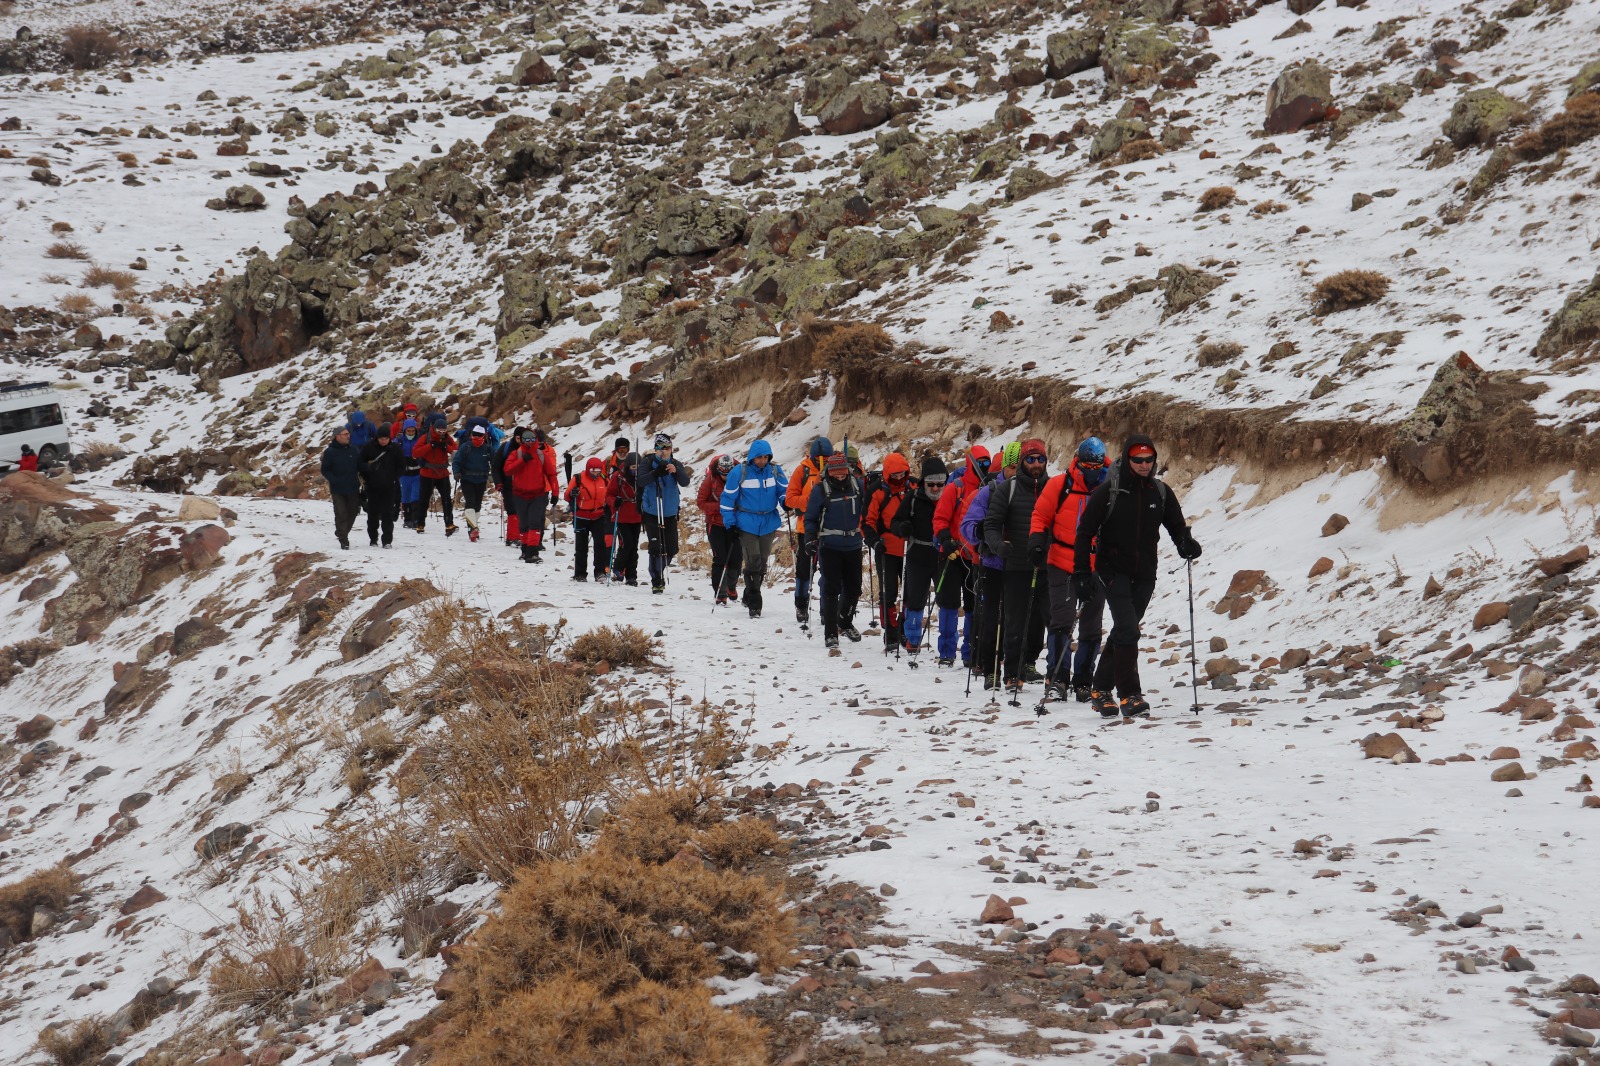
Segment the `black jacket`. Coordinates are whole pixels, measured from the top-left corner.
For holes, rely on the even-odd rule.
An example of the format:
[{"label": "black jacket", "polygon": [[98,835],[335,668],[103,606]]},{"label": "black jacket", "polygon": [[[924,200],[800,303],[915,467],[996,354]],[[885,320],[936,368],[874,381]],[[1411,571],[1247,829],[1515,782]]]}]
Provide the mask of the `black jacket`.
[{"label": "black jacket", "polygon": [[329,444],[322,456],[320,468],[322,476],[328,481],[330,492],[336,495],[354,496],[359,494],[360,488],[358,469],[358,452],[354,445],[335,441]]},{"label": "black jacket", "polygon": [[1034,568],[1029,556],[1029,538],[1034,505],[1048,478],[1043,474],[1033,477],[1020,473],[991,489],[983,527],[986,554],[1003,556],[1005,571],[1026,571]]},{"label": "black jacket", "polygon": [[933,551],[933,518],[937,503],[919,490],[908,489],[902,494],[900,504],[891,523],[890,533],[905,540],[907,553],[917,548]]},{"label": "black jacket", "polygon": [[[1189,537],[1181,508],[1174,492],[1153,475],[1139,477],[1126,462],[1127,449],[1139,444],[1154,447],[1149,438],[1136,434],[1123,446],[1124,459],[1119,459],[1109,476],[1090,495],[1079,520],[1075,547],[1076,573],[1088,573],[1091,555],[1095,571],[1109,578],[1114,574],[1124,574],[1136,581],[1155,581],[1157,574],[1157,544],[1160,527],[1165,526],[1175,545],[1184,545]],[[1114,508],[1111,503],[1113,491],[1117,496]]]},{"label": "black jacket", "polygon": [[398,442],[391,440],[386,446],[373,439],[360,452],[360,471],[370,502],[399,497],[399,477],[406,458]]}]

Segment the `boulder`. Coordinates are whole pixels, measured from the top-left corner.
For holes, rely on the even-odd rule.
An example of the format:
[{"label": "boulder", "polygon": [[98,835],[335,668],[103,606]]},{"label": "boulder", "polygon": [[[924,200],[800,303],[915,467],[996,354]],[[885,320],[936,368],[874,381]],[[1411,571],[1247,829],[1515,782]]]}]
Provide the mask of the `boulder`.
[{"label": "boulder", "polygon": [[1141,88],[1156,84],[1163,68],[1179,54],[1186,32],[1175,26],[1164,25],[1144,19],[1120,19],[1111,24],[1106,31],[1100,53],[1100,64],[1108,81],[1116,88]]},{"label": "boulder", "polygon": [[64,547],[76,530],[87,524],[107,523],[115,517],[115,510],[36,472],[17,471],[0,478],[0,575],[12,574],[34,559]]},{"label": "boulder", "polygon": [[146,909],[168,898],[152,885],[146,884],[141,887],[120,905],[119,912],[124,915],[132,914]]},{"label": "boulder", "polygon": [[496,341],[501,341],[525,328],[534,329],[552,324],[559,315],[562,302],[560,290],[535,271],[523,268],[513,268],[505,272],[502,278],[500,308],[495,327]]},{"label": "boulder", "polygon": [[1165,308],[1162,316],[1163,320],[1186,309],[1223,284],[1225,279],[1220,276],[1181,264],[1174,264],[1160,270],[1157,275],[1165,300]]},{"label": "boulder", "polygon": [[207,209],[223,211],[254,211],[266,209],[267,204],[265,195],[253,186],[246,184],[227,188],[223,197],[208,200],[206,204]]},{"label": "boulder", "polygon": [[1135,117],[1111,119],[1102,126],[1091,140],[1088,154],[1091,161],[1097,161],[1114,154],[1130,141],[1149,137],[1149,125],[1142,119]]},{"label": "boulder", "polygon": [[552,84],[558,79],[556,73],[541,53],[529,49],[523,53],[514,67],[511,77],[514,85],[528,87]]},{"label": "boulder", "polygon": [[1283,653],[1280,660],[1280,667],[1285,670],[1297,669],[1303,667],[1309,660],[1310,654],[1307,649],[1299,648],[1292,648]]},{"label": "boulder", "polygon": [[713,252],[739,243],[743,240],[750,214],[739,204],[731,200],[703,195],[684,194],[665,198],[658,207],[656,249],[663,254],[677,256]]},{"label": "boulder", "polygon": [[856,134],[881,125],[890,118],[893,93],[881,81],[861,81],[852,83],[829,99],[818,114],[822,129],[827,134],[839,136]]},{"label": "boulder", "polygon": [[1586,92],[1600,91],[1600,59],[1595,59],[1584,65],[1576,76],[1571,79],[1568,84],[1568,99]]},{"label": "boulder", "polygon": [[1588,546],[1584,543],[1559,556],[1539,559],[1536,566],[1545,577],[1552,577],[1566,573],[1587,562],[1591,554]]},{"label": "boulder", "polygon": [[1317,559],[1312,565],[1308,572],[1308,578],[1316,578],[1333,570],[1334,564],[1332,559],[1324,556]]},{"label": "boulder", "polygon": [[1600,339],[1600,270],[1586,286],[1573,292],[1550,321],[1534,347],[1534,355],[1544,359],[1552,359],[1570,352],[1593,348]]},{"label": "boulder", "polygon": [[1495,782],[1513,782],[1526,780],[1528,776],[1519,762],[1513,761],[1495,768],[1491,774],[1491,780]]},{"label": "boulder", "polygon": [[229,823],[218,827],[205,834],[195,843],[194,850],[205,860],[212,859],[227,853],[245,842],[253,831],[253,827],[243,823]]},{"label": "boulder", "polygon": [[1015,916],[1012,906],[1003,898],[997,895],[991,894],[986,901],[980,917],[980,924],[1002,924],[1012,920]]},{"label": "boulder", "polygon": [[1472,624],[1475,631],[1487,628],[1507,619],[1510,608],[1509,603],[1502,601],[1497,601],[1483,604],[1475,613]]},{"label": "boulder", "polygon": [[28,720],[17,724],[14,733],[14,739],[17,743],[31,745],[45,738],[54,728],[56,723],[54,719],[40,712]]},{"label": "boulder", "polygon": [[358,968],[332,990],[331,995],[334,1002],[339,1005],[347,1005],[358,1001],[381,1002],[393,994],[396,987],[390,971],[378,960],[369,956]]},{"label": "boulder", "polygon": [[1103,34],[1099,29],[1083,28],[1049,34],[1046,43],[1046,73],[1049,78],[1059,79],[1092,69],[1100,63]]},{"label": "boulder", "polygon": [[227,640],[227,631],[220,626],[205,619],[191,618],[179,624],[173,632],[171,651],[174,658],[217,645]]},{"label": "boulder", "polygon": [[346,663],[377,650],[397,629],[396,615],[442,593],[426,580],[408,580],[385,594],[367,611],[349,627],[340,644],[341,656]]},{"label": "boulder", "polygon": [[797,116],[789,98],[781,94],[769,94],[748,100],[735,109],[729,120],[733,134],[759,151],[770,151],[783,142],[803,135],[805,131]]},{"label": "boulder", "polygon": [[1529,114],[1527,106],[1509,98],[1492,88],[1482,88],[1468,91],[1456,100],[1448,117],[1443,124],[1443,132],[1458,149],[1474,146],[1492,145],[1513,127],[1526,121]]},{"label": "boulder", "polygon": [[1273,82],[1267,95],[1265,129],[1270,134],[1293,133],[1309,125],[1336,117],[1331,82],[1332,72],[1316,60],[1305,60],[1284,70]]},{"label": "boulder", "polygon": [[180,501],[177,517],[178,521],[209,521],[213,522],[221,520],[221,509],[219,504],[212,498],[185,494]]},{"label": "boulder", "polygon": [[1348,526],[1350,519],[1339,513],[1333,513],[1325,522],[1321,529],[1321,536],[1325,538],[1336,535]]},{"label": "boulder", "polygon": [[863,13],[854,0],[818,0],[813,4],[808,21],[808,27],[812,36],[821,38],[836,37],[849,31],[862,21]]},{"label": "boulder", "polygon": [[1393,732],[1384,734],[1372,733],[1362,739],[1361,744],[1365,759],[1386,759],[1394,762],[1417,763],[1420,759],[1399,734]]},{"label": "boulder", "polygon": [[[1434,485],[1446,483],[1456,476],[1461,451],[1458,439],[1469,426],[1483,417],[1484,405],[1479,393],[1484,371],[1464,352],[1458,352],[1441,364],[1414,410],[1394,430],[1386,454],[1391,469],[1404,478]],[[1600,327],[1600,292],[1596,292],[1596,323]]]}]

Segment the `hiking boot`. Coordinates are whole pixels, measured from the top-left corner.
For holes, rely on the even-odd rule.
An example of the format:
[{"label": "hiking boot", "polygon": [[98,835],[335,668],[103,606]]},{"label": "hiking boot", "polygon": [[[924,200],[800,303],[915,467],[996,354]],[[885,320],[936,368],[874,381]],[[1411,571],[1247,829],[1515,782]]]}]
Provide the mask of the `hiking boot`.
[{"label": "hiking boot", "polygon": [[1005,688],[1008,693],[1015,695],[1021,693],[1025,682],[1020,678],[1013,678],[1005,681]]},{"label": "hiking boot", "polygon": [[348,550],[350,547],[350,543],[347,537],[338,537],[341,549]]},{"label": "hiking boot", "polygon": [[1123,718],[1147,717],[1151,707],[1141,693],[1120,700],[1120,713]]},{"label": "hiking boot", "polygon": [[1033,664],[1025,664],[1022,669],[1022,679],[1027,683],[1035,683],[1044,680],[1045,675],[1038,670]]},{"label": "hiking boot", "polygon": [[838,649],[839,645],[839,638],[837,634],[827,634],[824,643],[826,649],[833,650]]},{"label": "hiking boot", "polygon": [[664,594],[665,590],[665,583],[653,583],[651,588],[652,594]]},{"label": "hiking boot", "polygon": [[525,563],[534,563],[536,560],[531,551],[527,546],[524,546],[521,553],[521,561]]},{"label": "hiking boot", "polygon": [[631,587],[637,587],[638,581],[636,577],[629,577],[625,579],[625,585]]},{"label": "hiking boot", "polygon": [[862,639],[860,634],[852,623],[846,623],[841,626],[840,631],[845,637],[853,642],[858,642]]},{"label": "hiking boot", "polygon": [[1068,698],[1070,691],[1070,687],[1066,682],[1059,680],[1055,680],[1046,682],[1045,692],[1046,698],[1051,698],[1063,700]]},{"label": "hiking boot", "polygon": [[1081,703],[1086,703],[1090,701],[1091,695],[1091,686],[1087,684],[1077,684],[1072,687],[1073,696],[1076,702]]},{"label": "hiking boot", "polygon": [[1091,691],[1089,701],[1093,709],[1105,718],[1117,717],[1120,712],[1116,699],[1112,694],[1095,689]]},{"label": "hiking boot", "polygon": [[454,523],[450,524],[447,524],[445,528],[445,533],[447,537],[452,535],[457,531],[458,527]]},{"label": "hiking boot", "polygon": [[751,619],[758,619],[761,615],[761,607],[756,605],[747,605],[748,612]]},{"label": "hiking boot", "polygon": [[796,614],[797,622],[802,625],[807,625],[809,622],[809,607],[808,603],[797,602],[796,607]]},{"label": "hiking boot", "polygon": [[376,547],[379,545],[379,539],[375,536],[371,536],[373,537],[369,537],[369,546]]},{"label": "hiking boot", "polygon": [[480,537],[479,531],[475,528],[469,530],[468,534],[470,542],[476,543]]},{"label": "hiking boot", "polygon": [[997,687],[997,682],[994,676],[987,673],[983,675],[983,688],[986,690],[991,690]]},{"label": "hiking boot", "polygon": [[939,657],[936,664],[941,667],[952,667],[955,663],[954,657]]},{"label": "hiking boot", "polygon": [[579,572],[574,574],[572,579],[577,582],[587,582],[588,579],[586,573]]}]

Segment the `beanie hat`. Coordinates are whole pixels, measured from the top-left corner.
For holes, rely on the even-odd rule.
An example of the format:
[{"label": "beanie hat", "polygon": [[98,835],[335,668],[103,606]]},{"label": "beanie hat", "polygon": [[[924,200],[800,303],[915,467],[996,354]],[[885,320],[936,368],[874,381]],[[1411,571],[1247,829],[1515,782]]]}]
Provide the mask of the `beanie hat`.
[{"label": "beanie hat", "polygon": [[1014,466],[1019,463],[1021,452],[1021,445],[1018,441],[1005,444],[1002,450],[1001,468]]},{"label": "beanie hat", "polygon": [[809,453],[811,460],[816,461],[832,454],[834,450],[831,440],[823,436],[818,436],[812,443]]},{"label": "beanie hat", "polygon": [[833,453],[826,458],[825,463],[825,472],[831,475],[836,472],[848,472],[848,460],[846,456],[840,453]]},{"label": "beanie hat", "polygon": [[1079,444],[1076,454],[1079,463],[1104,464],[1106,457],[1106,448],[1104,442],[1097,437],[1091,435]]},{"label": "beanie hat", "polygon": [[923,480],[933,477],[944,477],[948,474],[946,464],[937,456],[928,456],[923,460],[920,470],[920,475]]},{"label": "beanie hat", "polygon": [[376,438],[382,440],[391,438],[391,427],[386,423],[378,423],[376,426]]},{"label": "beanie hat", "polygon": [[614,451],[626,449],[630,447],[630,442],[628,438],[618,437],[614,443]]},{"label": "beanie hat", "polygon": [[402,411],[405,412],[415,412],[419,410],[418,405],[414,403],[408,403],[403,406]]},{"label": "beanie hat", "polygon": [[672,438],[664,432],[660,432],[655,435],[654,442],[654,448],[658,450],[662,448],[672,447],[673,443]]},{"label": "beanie hat", "polygon": [[1048,450],[1044,442],[1038,438],[1029,438],[1020,445],[1020,455],[1025,457],[1035,455],[1043,457],[1047,456]]}]

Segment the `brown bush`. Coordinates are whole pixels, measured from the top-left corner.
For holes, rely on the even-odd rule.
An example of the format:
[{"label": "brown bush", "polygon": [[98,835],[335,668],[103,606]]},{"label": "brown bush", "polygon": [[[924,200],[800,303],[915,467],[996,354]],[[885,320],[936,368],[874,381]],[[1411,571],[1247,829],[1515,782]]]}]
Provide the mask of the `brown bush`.
[{"label": "brown bush", "polygon": [[1600,136],[1600,93],[1583,93],[1567,100],[1563,110],[1537,127],[1524,132],[1513,143],[1513,150],[1524,159],[1540,158]]},{"label": "brown bush", "polygon": [[36,870],[20,879],[0,886],[0,921],[18,942],[30,939],[34,911],[41,907],[60,912],[81,888],[81,878],[64,864]]},{"label": "brown bush", "polygon": [[122,43],[113,31],[104,26],[81,24],[69,27],[63,31],[62,52],[67,61],[77,70],[98,69],[121,55],[123,51]]},{"label": "brown bush", "polygon": [[434,1060],[442,1066],[494,1063],[504,1066],[547,1066],[554,1063],[580,1063],[595,1066],[767,1066],[766,1037],[762,1027],[750,1017],[714,1006],[708,988],[671,988],[647,980],[608,997],[593,985],[564,975],[512,994],[460,1037],[445,1044]]},{"label": "brown bush", "polygon": [[1227,362],[1235,358],[1243,352],[1243,346],[1237,342],[1229,341],[1214,341],[1203,344],[1198,351],[1197,358],[1198,365],[1203,368],[1213,367]]},{"label": "brown bush", "polygon": [[1103,167],[1121,166],[1150,159],[1165,154],[1157,141],[1147,136],[1125,143],[1113,157],[1102,164]]},{"label": "brown bush", "polygon": [[66,1027],[53,1025],[40,1032],[36,1046],[57,1066],[79,1066],[100,1060],[112,1047],[112,1029],[105,1019],[95,1016],[81,1019]]},{"label": "brown bush", "polygon": [[592,664],[604,661],[612,666],[653,667],[653,657],[659,646],[658,641],[643,629],[632,625],[616,626],[606,625],[589,631],[576,638],[568,650],[568,655],[573,661]]},{"label": "brown bush", "polygon": [[263,1016],[282,1015],[293,998],[306,987],[347,971],[354,961],[348,941],[324,941],[308,928],[298,903],[266,895],[258,887],[248,899],[235,904],[236,919],[223,938],[207,976],[207,985],[219,1004],[226,1009],[248,1008]]},{"label": "brown bush", "polygon": [[1262,217],[1272,214],[1281,213],[1288,210],[1288,205],[1271,199],[1257,202],[1251,209],[1251,214]]},{"label": "brown bush", "polygon": [[64,239],[53,243],[46,248],[45,255],[50,258],[57,259],[86,260],[89,258],[89,253],[82,245],[75,241]]},{"label": "brown bush", "polygon": [[1199,198],[1199,212],[1209,212],[1228,207],[1237,200],[1236,190],[1230,186],[1215,186],[1204,191]]},{"label": "brown bush", "polygon": [[0,648],[0,687],[3,687],[24,668],[29,668],[35,665],[41,658],[60,650],[60,645],[47,638],[29,638],[22,641]]},{"label": "brown bush", "polygon": [[877,323],[842,323],[817,321],[804,327],[807,331],[821,335],[813,351],[813,364],[819,369],[838,368],[858,360],[871,360],[893,350],[894,342],[887,332]]},{"label": "brown bush", "polygon": [[74,232],[74,228],[70,223],[63,221],[56,221],[51,224],[51,232],[57,234]]},{"label": "brown bush", "polygon": [[113,269],[93,264],[84,274],[82,283],[86,287],[99,287],[110,286],[120,291],[131,291],[137,286],[138,277],[130,271]]},{"label": "brown bush", "polygon": [[70,315],[93,317],[99,310],[92,297],[84,293],[71,293],[58,298],[58,307],[64,312]]},{"label": "brown bush", "polygon": [[1313,298],[1322,313],[1334,312],[1366,305],[1383,298],[1390,288],[1390,279],[1378,272],[1365,270],[1345,270],[1324,278],[1317,283],[1313,290]]}]

